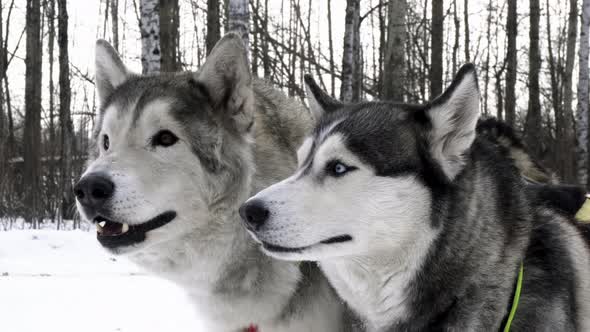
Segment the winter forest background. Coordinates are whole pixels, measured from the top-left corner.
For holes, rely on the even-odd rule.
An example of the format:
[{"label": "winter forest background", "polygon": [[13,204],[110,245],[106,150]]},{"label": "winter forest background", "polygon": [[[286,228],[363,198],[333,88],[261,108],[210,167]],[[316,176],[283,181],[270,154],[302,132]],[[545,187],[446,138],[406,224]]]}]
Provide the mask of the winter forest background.
[{"label": "winter forest background", "polygon": [[95,39],[107,39],[119,52],[130,69],[141,72],[196,70],[220,36],[228,30],[239,30],[249,42],[251,65],[254,74],[265,78],[294,98],[304,100],[302,82],[304,73],[313,73],[323,88],[336,97],[348,101],[377,98],[422,103],[439,94],[463,62],[473,62],[478,67],[482,114],[501,118],[518,130],[536,159],[556,174],[562,182],[588,185],[588,94],[590,0],[322,0],[93,0],[0,0],[0,229],[9,229],[13,226],[35,228],[51,223],[60,229],[64,220],[74,220],[73,227],[78,227],[72,188],[83,168],[97,109],[93,69]]}]

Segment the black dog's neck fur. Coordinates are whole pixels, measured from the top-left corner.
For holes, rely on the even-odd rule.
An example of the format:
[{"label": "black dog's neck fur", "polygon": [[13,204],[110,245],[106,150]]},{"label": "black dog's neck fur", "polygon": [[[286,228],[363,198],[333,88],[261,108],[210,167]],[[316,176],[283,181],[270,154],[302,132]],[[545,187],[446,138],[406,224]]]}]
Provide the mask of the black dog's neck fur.
[{"label": "black dog's neck fur", "polygon": [[[460,329],[481,328],[492,330],[500,325],[511,300],[515,280],[529,240],[528,236],[530,225],[528,206],[521,185],[518,172],[509,160],[502,157],[495,147],[482,140],[476,139],[471,149],[468,163],[460,175],[448,186],[433,189],[432,224],[440,228],[440,233],[430,248],[421,269],[407,287],[409,306],[408,314],[403,321],[398,321],[392,330],[439,330],[445,327],[455,326]],[[482,180],[490,185],[487,193],[475,192],[475,183]],[[502,208],[495,206],[485,209],[480,208],[485,204],[490,204],[498,199]],[[498,216],[482,215],[481,211],[498,211]],[[480,325],[474,326],[468,325],[476,317]],[[488,247],[485,243],[502,244],[497,248]],[[486,199],[487,195],[495,195],[496,199]],[[483,305],[492,310],[480,310]],[[508,211],[517,211],[513,215]]]}]

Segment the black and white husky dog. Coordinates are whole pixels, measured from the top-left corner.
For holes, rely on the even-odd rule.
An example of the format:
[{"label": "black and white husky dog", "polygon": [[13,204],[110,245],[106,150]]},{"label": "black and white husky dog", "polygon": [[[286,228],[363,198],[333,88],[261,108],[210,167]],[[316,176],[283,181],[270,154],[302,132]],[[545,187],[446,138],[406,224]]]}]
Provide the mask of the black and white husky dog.
[{"label": "black and white husky dog", "polygon": [[239,210],[245,225],[267,254],[283,260],[317,261],[338,293],[357,313],[370,331],[497,331],[509,324],[513,331],[590,331],[590,264],[588,248],[577,227],[554,209],[533,203],[513,161],[486,137],[476,135],[480,99],[474,66],[469,64],[462,67],[448,89],[430,103],[420,106],[386,102],[341,103],[332,99],[307,76],[309,102],[313,111],[321,116],[313,132],[298,150],[298,168],[292,176],[263,190],[248,200]]}]

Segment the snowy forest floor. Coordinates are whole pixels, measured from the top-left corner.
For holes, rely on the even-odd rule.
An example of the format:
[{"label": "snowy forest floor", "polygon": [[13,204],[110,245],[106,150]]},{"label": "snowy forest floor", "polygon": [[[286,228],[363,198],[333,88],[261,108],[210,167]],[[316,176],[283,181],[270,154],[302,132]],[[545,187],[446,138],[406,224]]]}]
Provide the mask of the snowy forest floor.
[{"label": "snowy forest floor", "polygon": [[132,264],[121,258],[112,257],[100,248],[92,232],[92,231],[19,230],[0,232],[0,332],[80,332],[154,332],[158,331],[193,332],[202,331],[198,319],[182,291],[171,283],[146,274]]}]

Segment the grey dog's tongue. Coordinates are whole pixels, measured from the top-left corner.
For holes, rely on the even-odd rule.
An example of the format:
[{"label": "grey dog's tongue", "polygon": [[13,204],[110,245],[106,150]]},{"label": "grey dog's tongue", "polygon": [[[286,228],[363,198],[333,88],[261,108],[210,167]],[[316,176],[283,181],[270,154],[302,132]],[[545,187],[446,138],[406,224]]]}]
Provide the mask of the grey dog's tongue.
[{"label": "grey dog's tongue", "polygon": [[123,233],[123,225],[119,223],[111,222],[106,222],[106,223],[102,228],[102,234],[100,235],[107,236],[114,236],[119,235]]}]

